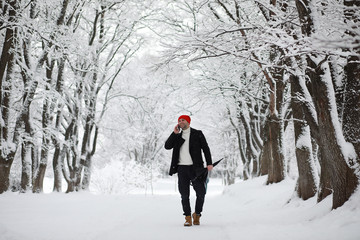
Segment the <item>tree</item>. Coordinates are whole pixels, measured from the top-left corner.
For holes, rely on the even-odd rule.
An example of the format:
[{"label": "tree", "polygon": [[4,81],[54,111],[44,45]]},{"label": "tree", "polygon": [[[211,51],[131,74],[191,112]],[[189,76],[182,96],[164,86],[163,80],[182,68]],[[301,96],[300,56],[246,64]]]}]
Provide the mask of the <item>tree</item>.
[{"label": "tree", "polygon": [[[49,37],[51,39],[45,43],[43,58],[45,59],[45,75],[46,79],[45,90],[49,95],[44,97],[42,109],[42,140],[39,164],[35,171],[33,185],[33,192],[43,192],[43,183],[50,153],[51,143],[53,132],[51,131],[54,117],[54,111],[56,104],[56,97],[57,95],[56,86],[61,95],[61,89],[59,86],[62,86],[64,80],[62,76],[64,70],[63,63],[63,59],[58,59],[58,62],[55,56],[56,52],[51,51],[52,48],[58,49],[60,45],[56,46],[56,39],[64,33],[60,30],[65,24],[66,15],[69,8],[69,0],[64,0],[61,7],[52,32]],[[59,63],[57,76],[55,79],[55,63]],[[59,190],[57,186],[55,184],[55,190]]]},{"label": "tree", "polygon": [[[173,44],[168,47],[172,49],[169,60],[190,58],[189,62],[208,61],[217,58],[219,63],[225,58],[230,59],[235,58],[238,64],[247,65],[251,66],[251,72],[255,65],[263,75],[262,80],[265,79],[269,86],[268,96],[259,98],[269,102],[268,120],[267,143],[265,146],[268,150],[262,148],[262,141],[252,130],[250,122],[246,119],[245,115],[239,114],[239,121],[243,122],[245,129],[245,145],[247,150],[243,156],[245,165],[258,158],[259,154],[252,151],[257,148],[251,146],[258,146],[258,150],[262,149],[269,153],[268,158],[262,158],[269,161],[269,172],[268,183],[278,182],[284,179],[285,173],[285,169],[284,158],[282,150],[282,112],[285,84],[283,77],[284,70],[276,67],[272,68],[264,67],[263,63],[268,60],[280,59],[275,65],[281,65],[281,56],[274,54],[260,52],[257,54],[250,50],[257,45],[249,40],[257,34],[256,28],[243,26],[243,22],[247,22],[247,18],[242,16],[241,13],[253,10],[254,5],[247,5],[243,8],[238,1],[234,1],[233,4],[227,1],[210,1],[205,5],[200,2],[195,2],[190,6],[186,1],[180,4],[179,8],[192,13],[192,19],[188,18],[183,24],[176,19],[173,20],[176,31],[181,30],[181,34],[178,34],[178,45]],[[239,99],[237,103],[250,108],[249,114],[253,112],[251,99],[257,100],[252,97],[246,98],[244,103]],[[255,19],[264,24],[264,19],[256,15]],[[186,26],[190,33],[188,38],[184,37]],[[250,73],[246,81],[252,82]],[[205,16],[212,21],[202,21]],[[275,47],[272,51],[275,53]],[[231,65],[238,69],[239,67]],[[242,94],[247,91],[239,93]]]},{"label": "tree", "polygon": [[[142,8],[142,5],[132,1],[126,1],[125,5],[120,2],[111,2],[104,3],[97,2],[89,6],[89,10],[94,12],[94,19],[88,22],[85,15],[79,15],[80,28],[76,30],[76,35],[85,42],[88,41],[84,52],[75,52],[70,63],[72,67],[73,73],[78,82],[74,82],[74,97],[69,97],[67,103],[69,104],[68,109],[71,115],[67,123],[67,131],[70,137],[68,138],[61,156],[62,159],[67,159],[66,163],[63,167],[63,172],[68,185],[67,192],[77,191],[81,189],[87,190],[90,185],[92,160],[96,150],[100,123],[111,99],[114,83],[119,80],[119,74],[132,57],[138,50],[142,43],[141,37],[137,33],[141,26],[140,22],[152,13],[150,8],[148,12]],[[82,137],[78,136],[82,131]],[[131,14],[136,17],[129,17]],[[84,39],[86,35],[88,39]],[[82,126],[84,130],[80,130]]]},{"label": "tree", "polygon": [[[147,2],[139,3],[135,1],[109,1],[103,2],[71,1],[70,0],[41,2],[33,0],[28,3],[17,1],[8,1],[13,5],[1,4],[4,14],[1,31],[5,31],[3,52],[1,59],[6,64],[1,64],[2,80],[7,76],[7,85],[1,80],[1,113],[4,121],[1,121],[1,168],[0,176],[2,180],[1,192],[6,191],[9,185],[9,172],[16,153],[21,150],[23,169],[21,184],[24,192],[32,187],[33,192],[42,192],[44,179],[48,166],[48,158],[53,157],[54,191],[62,191],[61,182],[63,175],[68,182],[68,192],[88,188],[91,172],[91,160],[96,150],[97,137],[101,120],[107,107],[114,82],[119,80],[119,74],[142,44],[141,36],[137,34],[141,27],[141,22],[153,12]],[[94,19],[88,21],[87,11],[94,12]],[[22,99],[14,104],[10,101],[14,98]],[[18,88],[11,88],[15,83]],[[23,82],[14,81],[21,78]]]},{"label": "tree", "polygon": [[18,1],[10,1],[9,4],[5,4],[1,6],[5,17],[1,22],[1,26],[5,31],[1,56],[0,61],[0,104],[1,108],[0,123],[1,128],[0,129],[1,144],[0,151],[0,193],[7,191],[9,184],[9,176],[11,167],[14,160],[18,142],[18,139],[9,128],[12,116],[11,117],[12,93],[12,80],[14,76],[15,68],[16,37],[17,35],[16,31],[17,27],[18,15],[17,10],[19,9],[19,5]]},{"label": "tree", "polygon": [[[344,98],[343,129],[345,140],[353,144],[357,155],[360,156],[360,143],[359,139],[360,133],[360,123],[358,120],[360,117],[360,64],[359,65],[360,57],[360,49],[359,45],[360,41],[359,34],[355,31],[359,29],[360,19],[359,13],[356,9],[360,9],[360,1],[346,0],[344,2],[344,10],[345,22],[348,27],[345,29],[345,33],[350,39],[349,47],[344,48],[344,52],[349,52],[350,54],[347,58],[344,68],[346,82],[344,83],[345,89]],[[359,157],[357,159],[359,165]]]},{"label": "tree", "polygon": [[[292,109],[295,123],[295,134],[299,144],[299,137],[306,133],[306,145],[298,144],[299,184],[297,189],[304,199],[314,195],[316,180],[313,164],[311,164],[311,148],[313,142],[309,136],[306,124],[310,127],[311,137],[316,140],[321,168],[320,178],[319,201],[323,199],[333,191],[333,208],[341,206],[351,195],[357,185],[358,177],[354,174],[359,170],[358,157],[355,152],[358,136],[356,129],[357,108],[350,115],[350,108],[358,105],[358,79],[351,73],[357,73],[358,41],[358,7],[354,1],[346,1],[344,9],[338,9],[336,4],[327,1],[315,8],[315,1],[295,1],[295,5],[288,1],[256,1],[252,4],[235,1],[227,1],[213,0],[205,3],[196,1],[191,5],[186,1],[178,3],[179,9],[191,14],[181,22],[177,17],[172,21],[173,27],[182,34],[172,35],[177,41],[170,46],[172,55],[165,62],[179,59],[186,61],[194,67],[200,67],[193,62],[221,59],[237,58],[243,60],[242,64],[252,62],[259,67],[269,88],[267,99],[269,99],[268,117],[265,125],[261,160],[269,160],[268,171],[264,171],[264,164],[260,168],[262,174],[268,173],[268,183],[280,182],[285,176],[285,163],[282,153],[282,131],[286,125],[284,121],[289,114],[287,112],[285,98],[289,93],[289,79],[292,83],[293,108],[301,105],[302,109]],[[344,78],[344,98],[335,98],[335,85],[338,75]],[[346,60],[345,75],[335,72],[339,65],[336,61],[336,56],[341,60],[348,56]],[[344,33],[334,41],[329,41],[324,37],[334,32]],[[343,127],[346,133],[342,133],[338,109],[341,109],[344,118]],[[339,47],[344,39],[349,47]],[[345,135],[355,146],[345,141]],[[338,53],[342,50],[347,51],[346,55]],[[309,181],[306,186],[300,187],[305,181]],[[322,23],[321,27],[316,23]]]},{"label": "tree", "polygon": [[294,120],[294,126],[296,153],[296,157],[298,169],[299,176],[297,182],[296,190],[299,197],[301,197],[304,201],[314,196],[317,192],[317,187],[318,183],[317,174],[315,171],[315,162],[313,158],[313,154],[310,130],[309,126],[305,120],[303,110],[300,102],[305,99],[305,95],[302,91],[298,83],[299,82],[297,75],[290,75],[291,83],[292,97],[291,104],[292,112]]},{"label": "tree", "polygon": [[[318,131],[316,139],[321,153],[321,172],[320,185],[322,187],[319,191],[324,191],[324,186],[327,186],[326,182],[330,179],[330,183],[333,190],[333,209],[341,206],[351,195],[357,186],[358,180],[354,172],[354,169],[349,163],[348,157],[353,158],[343,150],[346,143],[340,127],[340,123],[336,106],[336,102],[333,83],[331,79],[327,57],[323,55],[314,53],[308,53],[306,57],[307,70],[305,72],[306,76],[310,79],[310,85],[313,101],[317,114],[317,126],[311,125],[313,133]],[[311,14],[314,10],[310,8],[308,1],[296,1],[302,32],[305,36],[312,37],[315,31],[313,18]],[[320,200],[328,195],[320,192]]]}]

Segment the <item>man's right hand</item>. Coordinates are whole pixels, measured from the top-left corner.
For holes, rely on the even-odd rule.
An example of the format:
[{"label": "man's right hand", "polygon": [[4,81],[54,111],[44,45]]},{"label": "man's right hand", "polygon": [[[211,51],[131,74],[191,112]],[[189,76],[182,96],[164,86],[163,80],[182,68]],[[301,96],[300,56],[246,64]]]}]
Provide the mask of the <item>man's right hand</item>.
[{"label": "man's right hand", "polygon": [[180,130],[180,128],[178,124],[177,124],[174,129],[174,133],[177,134],[181,133],[180,132],[179,128]]}]

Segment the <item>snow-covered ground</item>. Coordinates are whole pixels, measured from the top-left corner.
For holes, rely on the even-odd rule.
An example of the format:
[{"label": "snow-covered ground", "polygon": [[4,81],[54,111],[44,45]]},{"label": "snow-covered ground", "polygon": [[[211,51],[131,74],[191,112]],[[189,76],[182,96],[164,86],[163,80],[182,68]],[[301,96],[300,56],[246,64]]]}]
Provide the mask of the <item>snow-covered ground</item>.
[{"label": "snow-covered ground", "polygon": [[294,180],[288,179],[281,183],[265,186],[266,177],[262,177],[239,183],[223,189],[219,180],[211,179],[205,204],[200,226],[184,227],[179,195],[176,190],[176,177],[157,182],[154,186],[154,195],[146,194],[136,191],[126,195],[101,195],[86,193],[65,194],[61,193],[41,194],[22,194],[8,193],[0,195],[0,240],[116,240],[125,239],[131,240],[140,239],[166,240],[189,239],[220,240],[230,239],[237,240],[241,239],[246,240],[294,240],[298,239],[327,240],[360,240],[360,191],[356,192],[350,200],[342,207],[331,211],[331,198],[327,198],[322,202],[317,204],[315,198],[305,201],[293,197]]}]

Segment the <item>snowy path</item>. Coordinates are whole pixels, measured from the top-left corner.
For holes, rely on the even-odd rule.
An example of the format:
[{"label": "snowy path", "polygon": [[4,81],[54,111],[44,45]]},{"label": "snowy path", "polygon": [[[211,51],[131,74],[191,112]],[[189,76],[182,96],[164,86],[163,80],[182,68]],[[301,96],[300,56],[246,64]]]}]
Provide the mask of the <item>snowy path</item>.
[{"label": "snowy path", "polygon": [[200,226],[184,227],[179,195],[173,188],[174,182],[160,185],[170,186],[167,191],[162,189],[154,195],[139,194],[110,196],[85,193],[71,194],[44,194],[40,195],[28,194],[17,195],[10,193],[0,196],[0,240],[7,240],[114,240],[126,239],[131,240],[143,239],[159,240],[168,239],[175,240],[182,239],[229,240],[264,240],[299,239],[333,240],[360,240],[360,196],[359,192],[341,209],[330,212],[331,200],[327,199],[322,203],[316,204],[314,199],[305,202],[294,198],[289,204],[285,203],[290,199],[295,181],[289,180],[269,186],[264,186],[265,177],[240,183],[227,189],[221,195],[221,186],[215,181],[210,185]]}]

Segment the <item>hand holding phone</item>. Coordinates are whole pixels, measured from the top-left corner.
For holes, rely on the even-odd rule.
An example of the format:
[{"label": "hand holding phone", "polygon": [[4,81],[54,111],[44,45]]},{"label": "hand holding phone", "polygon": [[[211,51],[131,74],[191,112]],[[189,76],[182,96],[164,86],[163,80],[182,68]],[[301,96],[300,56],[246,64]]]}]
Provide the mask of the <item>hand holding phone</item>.
[{"label": "hand holding phone", "polygon": [[180,132],[181,128],[180,128],[179,124],[177,124],[174,129],[174,133],[178,134]]}]

